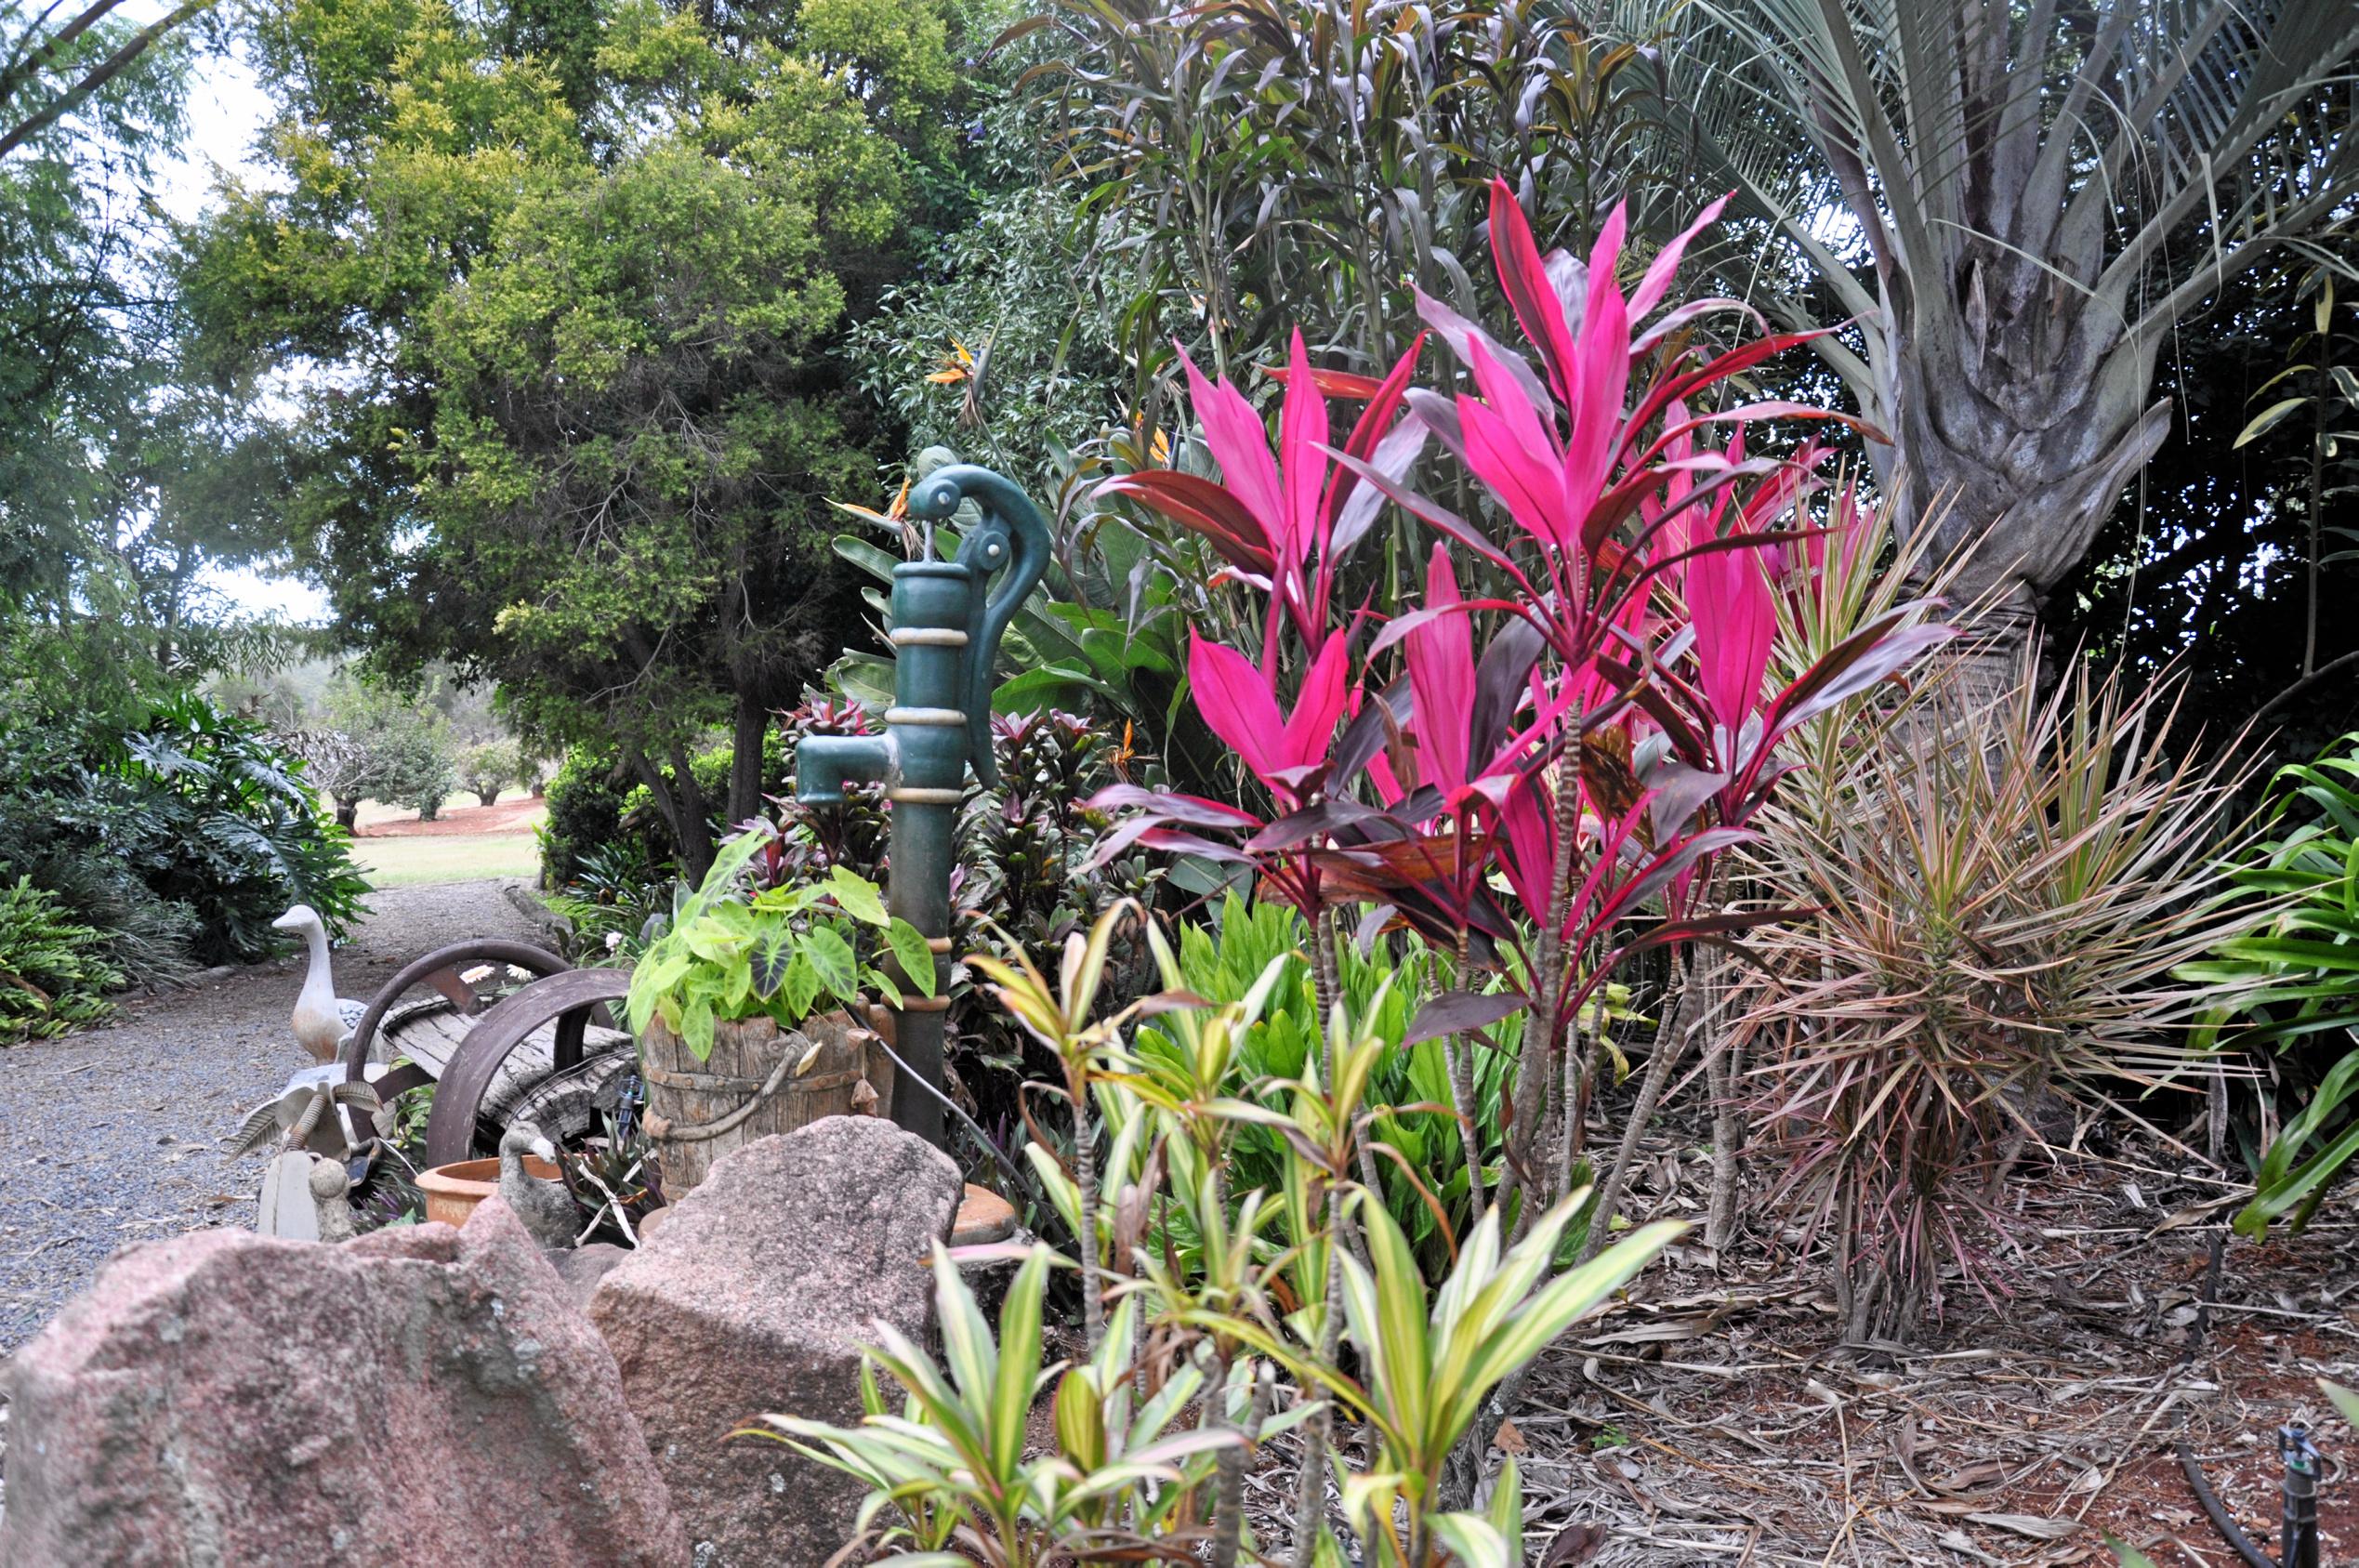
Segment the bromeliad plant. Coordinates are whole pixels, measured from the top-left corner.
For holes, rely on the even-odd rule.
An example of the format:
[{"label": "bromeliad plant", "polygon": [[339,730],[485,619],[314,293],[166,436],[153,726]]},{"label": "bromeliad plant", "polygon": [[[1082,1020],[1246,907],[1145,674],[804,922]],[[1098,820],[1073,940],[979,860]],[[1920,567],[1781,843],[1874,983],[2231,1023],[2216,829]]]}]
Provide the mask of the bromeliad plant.
[{"label": "bromeliad plant", "polygon": [[897,982],[876,966],[879,943],[924,995],[932,995],[934,965],[923,936],[909,922],[889,916],[876,886],[839,865],[820,880],[749,886],[757,861],[777,848],[776,834],[765,826],[745,832],[723,848],[695,895],[682,895],[666,931],[647,946],[634,968],[626,1001],[629,1029],[639,1036],[657,1019],[701,1061],[709,1057],[719,1022],[769,1017],[784,1029],[805,1021],[824,999],[856,1008],[867,993],[901,1000]]}]

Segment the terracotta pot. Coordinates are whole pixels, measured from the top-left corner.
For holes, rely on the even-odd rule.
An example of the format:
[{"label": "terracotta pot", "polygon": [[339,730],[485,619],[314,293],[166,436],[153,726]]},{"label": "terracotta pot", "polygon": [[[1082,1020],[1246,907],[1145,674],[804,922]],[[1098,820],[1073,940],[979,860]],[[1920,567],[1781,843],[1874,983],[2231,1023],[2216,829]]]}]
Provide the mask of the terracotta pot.
[{"label": "terracotta pot", "polygon": [[[497,1156],[452,1163],[420,1171],[415,1182],[424,1197],[426,1220],[463,1227],[479,1204],[497,1192],[500,1162]],[[527,1174],[546,1179],[557,1180],[561,1176],[557,1166],[535,1156],[526,1155],[523,1162]]]},{"label": "terracotta pot", "polygon": [[955,1247],[992,1244],[1008,1240],[1018,1228],[1018,1215],[1012,1206],[1001,1195],[970,1182],[964,1187],[961,1203],[955,1218],[948,1245]]}]

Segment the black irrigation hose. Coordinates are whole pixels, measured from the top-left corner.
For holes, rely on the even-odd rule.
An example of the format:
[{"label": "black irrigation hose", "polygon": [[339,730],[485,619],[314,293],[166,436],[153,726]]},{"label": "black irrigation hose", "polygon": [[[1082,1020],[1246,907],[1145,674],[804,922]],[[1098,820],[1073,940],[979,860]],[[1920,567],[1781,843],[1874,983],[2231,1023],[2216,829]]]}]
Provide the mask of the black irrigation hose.
[{"label": "black irrigation hose", "polygon": [[2278,1568],[2276,1561],[2260,1549],[2234,1521],[2207,1482],[2191,1443],[2182,1438],[2176,1445],[2178,1458],[2197,1500],[2223,1540],[2242,1557],[2249,1568]]},{"label": "black irrigation hose", "polygon": [[[2182,1469],[2198,1502],[2222,1539],[2241,1556],[2249,1568],[2279,1568],[2275,1561],[2256,1546],[2231,1516],[2205,1478],[2191,1443],[2183,1437],[2176,1443],[2176,1453]],[[2192,1364],[2208,1331],[2210,1311],[2217,1298],[2224,1257],[2225,1233],[2217,1230],[2211,1238],[2204,1285],[2187,1348],[2180,1360],[2181,1369]]]}]

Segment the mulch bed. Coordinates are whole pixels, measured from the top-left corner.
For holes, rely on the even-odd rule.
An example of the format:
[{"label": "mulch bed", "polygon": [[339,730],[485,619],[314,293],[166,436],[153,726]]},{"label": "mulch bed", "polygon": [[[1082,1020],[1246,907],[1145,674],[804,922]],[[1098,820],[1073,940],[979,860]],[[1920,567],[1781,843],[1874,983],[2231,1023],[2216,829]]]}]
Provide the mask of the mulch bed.
[{"label": "mulch bed", "polygon": [[420,821],[414,812],[364,822],[354,832],[355,838],[440,837],[466,837],[525,832],[547,803],[540,796],[501,801],[490,807],[446,804],[432,822]]},{"label": "mulch bed", "polygon": [[[2240,1561],[2200,1511],[2174,1450],[2188,1442],[2215,1490],[2264,1551],[2275,1551],[2280,1507],[2277,1428],[2301,1421],[2326,1456],[2320,1494],[2323,1563],[2359,1563],[2359,1438],[2319,1392],[2317,1377],[2359,1387],[2359,1232],[2347,1199],[2298,1239],[2226,1239],[2218,1300],[2198,1332],[2210,1248],[2246,1192],[2142,1146],[2108,1158],[2062,1153],[2025,1174],[1994,1299],[1953,1281],[1944,1314],[1918,1345],[1843,1346],[1823,1255],[1758,1243],[1721,1266],[1700,1247],[1677,1248],[1628,1301],[1587,1323],[1546,1354],[1500,1443],[1516,1454],[1526,1482],[1529,1561],[1550,1567],[2115,1563],[2101,1530],[2141,1548],[2162,1568],[2213,1568]],[[1644,1215],[1701,1212],[1708,1167],[1666,1144],[1632,1207]],[[1284,1538],[1285,1480],[1265,1469],[1253,1488],[1266,1539]]]}]

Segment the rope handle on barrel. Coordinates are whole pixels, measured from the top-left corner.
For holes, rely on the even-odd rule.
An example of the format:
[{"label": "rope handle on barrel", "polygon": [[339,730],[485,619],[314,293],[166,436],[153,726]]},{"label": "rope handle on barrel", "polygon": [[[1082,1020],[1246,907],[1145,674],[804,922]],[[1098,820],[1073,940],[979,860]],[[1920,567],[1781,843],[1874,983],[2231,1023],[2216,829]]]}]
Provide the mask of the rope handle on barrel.
[{"label": "rope handle on barrel", "polygon": [[[702,1141],[720,1137],[740,1126],[785,1084],[798,1059],[784,1056],[764,1081],[702,1074],[671,1072],[641,1062],[640,1072],[643,1078],[665,1086],[703,1092],[750,1087],[754,1092],[745,1102],[713,1121],[681,1127],[652,1112],[643,1114],[641,1124],[651,1140],[686,1142]],[[858,1069],[851,1069],[797,1082],[800,1088],[822,1091],[855,1083],[863,1076]]]}]

